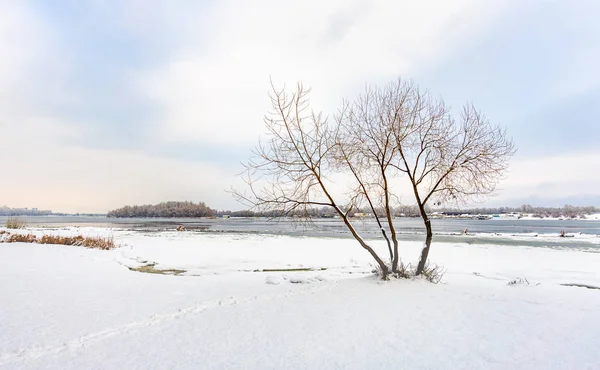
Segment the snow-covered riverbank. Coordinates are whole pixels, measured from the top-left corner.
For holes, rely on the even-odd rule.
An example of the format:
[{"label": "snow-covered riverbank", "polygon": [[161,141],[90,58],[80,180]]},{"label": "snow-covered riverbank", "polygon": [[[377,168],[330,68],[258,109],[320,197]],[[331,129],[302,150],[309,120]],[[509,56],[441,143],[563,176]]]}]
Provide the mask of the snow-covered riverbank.
[{"label": "snow-covered riverbank", "polygon": [[[211,234],[188,232],[141,232],[95,228],[54,230],[34,231],[67,234],[81,233],[93,236],[111,236],[123,247],[107,252],[76,247],[29,244],[0,244],[0,369],[71,369],[94,368],[118,369],[303,368],[397,368],[590,369],[600,363],[597,334],[600,330],[600,290],[563,286],[572,283],[600,286],[600,253],[517,246],[477,245],[462,243],[437,243],[432,247],[431,260],[447,269],[442,283],[436,285],[421,281],[378,281],[372,277],[370,256],[350,239],[297,237],[248,234]],[[416,241],[402,244],[404,262],[416,262],[420,246]],[[525,277],[529,283],[509,285],[510,281]]]}]

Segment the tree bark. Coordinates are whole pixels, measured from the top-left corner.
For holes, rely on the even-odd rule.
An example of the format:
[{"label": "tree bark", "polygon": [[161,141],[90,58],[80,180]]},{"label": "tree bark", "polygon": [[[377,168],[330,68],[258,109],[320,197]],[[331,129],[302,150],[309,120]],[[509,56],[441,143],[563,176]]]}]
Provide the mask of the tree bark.
[{"label": "tree bark", "polygon": [[414,275],[418,276],[422,273],[426,265],[432,239],[432,229],[430,220],[422,209],[422,214],[424,222],[426,229],[426,237],[425,244],[422,250],[421,255],[417,269]]},{"label": "tree bark", "polygon": [[396,233],[395,228],[393,224],[392,214],[391,213],[387,178],[383,167],[381,170],[384,183],[385,195],[385,206],[386,218],[388,222],[388,226],[390,230],[394,248],[392,253],[389,243],[389,239],[386,238],[388,242],[388,248],[390,248],[390,254],[392,258],[392,272],[396,273],[398,265],[399,259],[398,242]]}]

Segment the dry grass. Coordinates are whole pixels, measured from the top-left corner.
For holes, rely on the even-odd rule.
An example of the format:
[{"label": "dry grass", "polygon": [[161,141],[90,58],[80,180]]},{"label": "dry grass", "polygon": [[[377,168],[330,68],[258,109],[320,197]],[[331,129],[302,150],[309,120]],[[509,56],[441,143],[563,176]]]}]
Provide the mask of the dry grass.
[{"label": "dry grass", "polygon": [[103,250],[107,250],[114,249],[115,247],[114,241],[112,237],[108,238],[100,237],[84,237],[80,245],[89,248],[99,249]]},{"label": "dry grass", "polygon": [[36,236],[32,234],[13,234],[7,233],[9,237],[5,239],[6,244],[7,243],[16,243],[20,242],[25,243],[35,243],[37,240]]},{"label": "dry grass", "polygon": [[109,250],[115,248],[115,244],[112,237],[87,237],[80,235],[70,237],[50,235],[45,235],[38,237],[32,234],[17,234],[5,233],[9,235],[3,239],[5,243],[15,243],[20,242],[27,243],[50,244],[76,246],[82,246],[87,248],[105,250]]},{"label": "dry grass", "polygon": [[398,267],[396,272],[391,275],[395,276],[396,278],[400,278],[407,279],[414,275],[414,271],[412,271],[410,263],[406,265],[401,261],[399,261]]},{"label": "dry grass", "polygon": [[444,267],[442,267],[438,265],[433,265],[433,266],[428,263],[427,263],[422,273],[422,275],[426,280],[435,284],[439,283],[443,277],[445,272],[443,268]]},{"label": "dry grass", "polygon": [[[444,275],[444,270],[442,266],[435,265],[431,265],[427,263],[421,275],[419,275],[429,282],[436,284],[439,283],[442,279]],[[409,264],[406,265],[400,261],[397,271],[389,274],[384,280],[388,280],[393,277],[400,279],[411,279],[420,277],[416,275],[416,269]],[[372,271],[375,275],[383,277],[380,267],[376,265]]]},{"label": "dry grass", "polygon": [[16,217],[9,217],[6,222],[6,228],[11,229],[21,229],[25,227],[25,221],[22,220]]},{"label": "dry grass", "polygon": [[527,278],[523,277],[519,277],[510,281],[509,281],[507,285],[513,286],[516,285],[530,285],[530,283]]}]

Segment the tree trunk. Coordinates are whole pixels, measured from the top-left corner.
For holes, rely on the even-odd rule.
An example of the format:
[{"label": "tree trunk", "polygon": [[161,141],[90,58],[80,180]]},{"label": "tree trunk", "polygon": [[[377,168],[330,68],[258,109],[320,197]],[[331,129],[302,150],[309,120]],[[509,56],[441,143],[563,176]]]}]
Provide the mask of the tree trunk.
[{"label": "tree trunk", "polygon": [[361,246],[369,252],[376,261],[381,269],[382,277],[384,280],[388,279],[389,273],[389,268],[385,263],[371,247],[360,237],[352,225],[349,221],[346,216],[344,216],[342,212],[336,207],[336,209],[342,218],[345,224],[350,231],[354,238],[359,242]]},{"label": "tree trunk", "polygon": [[[388,205],[389,201],[386,200],[386,216],[388,221],[388,225],[390,229],[392,239],[394,248],[393,253],[392,272],[396,273],[398,269],[397,269],[399,261],[398,241],[394,225],[393,224],[392,217],[390,209]],[[389,196],[386,192],[386,198]]]},{"label": "tree trunk", "polygon": [[398,271],[399,255],[398,246],[398,242],[396,237],[395,234],[393,238],[394,250],[394,256],[392,266],[392,270],[394,273]]},{"label": "tree trunk", "polygon": [[358,234],[344,213],[336,204],[324,185],[319,175],[313,169],[313,173],[318,180],[321,187],[330,202],[330,206],[334,207],[334,208],[352,234],[355,239],[359,242],[361,246],[369,252],[376,261],[381,269],[382,277],[385,280],[387,280],[389,275],[389,268],[385,263],[377,254]]},{"label": "tree trunk", "polygon": [[390,231],[394,247],[392,252],[389,239],[386,236],[387,243],[390,250],[390,254],[392,262],[392,272],[396,274],[399,260],[398,243],[397,237],[392,217],[390,206],[388,186],[388,182],[385,174],[385,170],[382,166],[381,171],[384,182],[385,198],[385,205],[386,217]]},{"label": "tree trunk", "polygon": [[426,237],[425,244],[422,250],[421,256],[419,262],[415,275],[418,276],[422,273],[426,265],[427,260],[431,244],[432,238],[432,231],[431,222],[427,216],[427,215],[423,213],[423,217],[426,229]]},{"label": "tree trunk", "polygon": [[426,237],[425,244],[422,250],[420,258],[415,275],[418,276],[422,274],[426,265],[427,260],[431,244],[433,233],[432,235],[432,231],[431,222],[427,214],[425,207],[426,199],[425,202],[422,202],[419,194],[417,186],[413,178],[411,176],[411,180],[413,183],[413,189],[417,203],[420,213],[425,225],[426,231]]}]

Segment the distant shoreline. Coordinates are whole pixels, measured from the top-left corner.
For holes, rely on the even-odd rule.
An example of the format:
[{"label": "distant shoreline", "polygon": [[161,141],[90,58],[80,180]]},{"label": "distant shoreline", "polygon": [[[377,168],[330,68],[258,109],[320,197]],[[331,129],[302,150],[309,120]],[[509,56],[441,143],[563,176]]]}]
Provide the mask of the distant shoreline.
[{"label": "distant shoreline", "polygon": [[[200,217],[190,216],[161,216],[157,217],[141,216],[120,217],[108,216],[105,214],[50,214],[46,215],[0,215],[0,219],[4,220],[11,217],[22,218],[34,217],[37,218],[57,218],[66,217],[89,218],[104,218],[108,220],[132,220],[136,219],[147,220],[168,220],[187,219],[191,220],[198,219],[204,219],[208,220],[213,219],[275,219],[288,220],[299,219],[299,217],[277,216],[265,216],[261,215],[253,216],[204,216]],[[596,221],[600,220],[600,213],[588,214],[571,217],[561,217],[541,216],[529,214],[525,214],[518,216],[500,215],[484,214],[469,214],[467,213],[459,215],[440,215],[434,213],[431,219],[457,220],[478,220],[485,221],[502,220],[529,221],[533,220],[548,221]],[[320,220],[337,220],[337,217],[321,216],[313,216],[309,219]],[[355,217],[356,219],[371,220],[376,218],[370,215],[360,215]],[[419,218],[419,216],[394,216],[393,219],[412,219]]]}]

